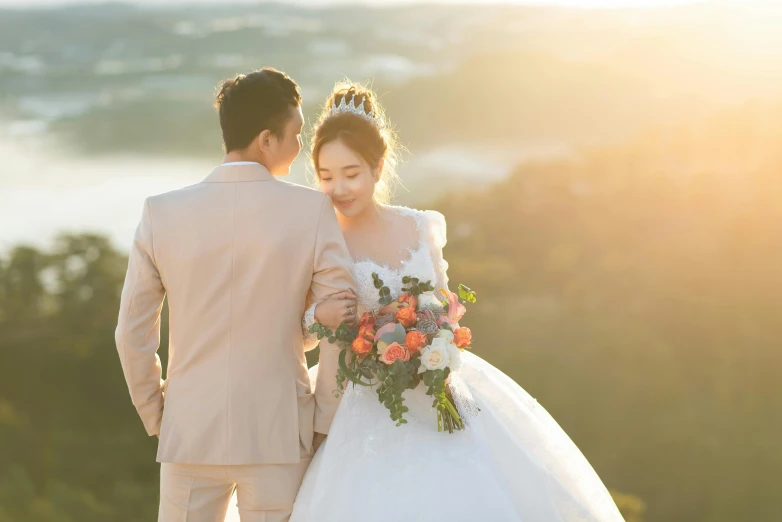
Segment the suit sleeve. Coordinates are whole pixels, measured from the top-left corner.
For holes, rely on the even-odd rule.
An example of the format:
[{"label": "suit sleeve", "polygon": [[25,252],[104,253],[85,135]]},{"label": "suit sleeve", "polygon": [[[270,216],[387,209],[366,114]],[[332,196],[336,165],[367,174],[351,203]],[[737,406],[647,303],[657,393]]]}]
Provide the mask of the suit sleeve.
[{"label": "suit sleeve", "polygon": [[309,332],[309,328],[315,323],[315,311],[318,304],[311,302],[311,298],[308,298],[305,306],[307,307],[304,313],[301,324],[304,343],[304,351],[312,351],[318,344],[318,340],[317,335]]},{"label": "suit sleeve", "polygon": [[[345,291],[349,291],[355,294],[355,284],[351,274],[352,262],[335,214],[330,198],[325,197],[322,205],[317,231],[311,292],[314,304],[320,302],[332,295]],[[319,369],[314,391],[316,404],[314,430],[319,433],[327,434],[340,400],[334,394],[338,364],[339,347],[322,340],[320,344]]]},{"label": "suit sleeve", "polygon": [[121,297],[119,317],[115,335],[117,349],[132,401],[149,435],[159,435],[163,409],[164,397],[161,362],[157,353],[160,343],[161,312],[165,295],[165,291],[155,261],[153,248],[152,218],[149,200],[146,200],[141,221],[137,229],[129,258],[128,269]]}]

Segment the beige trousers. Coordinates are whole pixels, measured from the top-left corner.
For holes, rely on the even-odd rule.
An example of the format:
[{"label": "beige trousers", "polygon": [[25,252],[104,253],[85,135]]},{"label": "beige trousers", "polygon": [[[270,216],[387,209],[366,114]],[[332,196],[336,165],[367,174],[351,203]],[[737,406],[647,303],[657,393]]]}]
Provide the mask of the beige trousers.
[{"label": "beige trousers", "polygon": [[231,498],[236,487],[238,509],[241,522],[288,522],[295,499],[313,455],[302,448],[302,461],[298,464],[270,465],[206,465],[161,463],[159,522],[224,522]]}]

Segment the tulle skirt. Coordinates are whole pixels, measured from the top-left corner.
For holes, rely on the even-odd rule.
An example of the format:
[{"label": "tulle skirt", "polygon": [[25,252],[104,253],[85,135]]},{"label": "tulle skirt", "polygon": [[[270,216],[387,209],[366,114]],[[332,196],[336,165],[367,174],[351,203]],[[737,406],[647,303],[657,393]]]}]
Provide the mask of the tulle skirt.
[{"label": "tulle skirt", "polygon": [[[408,423],[397,427],[372,389],[351,386],[346,391],[333,422],[328,438],[315,455],[297,497],[290,522],[462,522],[486,521],[497,522],[610,522],[623,520],[610,495],[584,456],[548,413],[516,383],[496,368],[469,352],[464,352],[463,366],[454,379],[479,411],[467,419],[468,429],[451,434],[438,432],[435,412],[422,384],[416,389],[405,392]],[[227,522],[238,521],[234,499]]]}]

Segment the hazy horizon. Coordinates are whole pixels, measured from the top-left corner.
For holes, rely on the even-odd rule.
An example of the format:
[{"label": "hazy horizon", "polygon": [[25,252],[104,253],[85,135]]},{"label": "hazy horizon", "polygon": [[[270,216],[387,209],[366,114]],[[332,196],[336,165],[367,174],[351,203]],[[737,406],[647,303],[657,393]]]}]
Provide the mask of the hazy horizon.
[{"label": "hazy horizon", "polygon": [[[700,3],[711,3],[717,0],[492,0],[490,4],[509,4],[539,6],[544,5],[570,7],[601,8],[664,7],[678,5]],[[162,6],[202,4],[200,5],[221,4],[218,0],[167,0],[163,2],[159,0],[0,0],[0,7],[25,8],[35,8],[56,7],[70,5],[99,4],[134,4],[148,6],[164,5]],[[286,3],[314,6],[324,6],[342,4],[388,5],[417,4],[473,4],[486,3],[479,0],[293,0],[289,2],[283,2],[279,0],[231,0],[229,4]],[[747,2],[753,0],[741,0]]]},{"label": "hazy horizon", "polygon": [[[452,10],[445,0],[431,0],[425,15],[410,17],[410,9],[393,9],[412,0],[351,0],[357,4],[388,4],[383,30],[371,30],[372,10],[356,9],[355,18],[347,21],[339,12],[309,10],[281,3],[266,10],[260,0],[237,0],[234,7],[205,0],[125,0],[142,8],[99,8],[98,3],[117,6],[121,0],[25,0],[26,8],[6,10],[0,20],[0,149],[7,167],[0,176],[0,252],[21,243],[48,244],[59,231],[92,231],[106,233],[123,248],[129,247],[144,197],[201,181],[222,158],[220,137],[211,97],[219,80],[269,62],[287,71],[302,85],[310,123],[316,118],[315,101],[322,99],[339,76],[374,80],[409,153],[398,169],[406,188],[400,189],[396,203],[428,205],[443,193],[473,184],[482,187],[505,178],[522,162],[568,157],[599,145],[615,144],[646,129],[675,128],[753,100],[774,103],[781,91],[779,4],[757,9],[758,2],[728,5],[729,0],[697,1],[694,7],[662,9],[527,9],[523,4],[616,5],[617,0],[516,0],[516,8],[493,8],[485,3]],[[470,94],[483,86],[484,77],[504,107],[479,107]],[[306,183],[306,151],[288,181]],[[37,10],[41,5],[71,5],[93,3],[87,9]],[[621,4],[669,4],[673,0],[629,0]],[[326,0],[298,0],[314,7],[332,3]],[[21,0],[0,0],[0,6],[21,5]],[[196,10],[182,6],[187,2],[201,4]]]}]

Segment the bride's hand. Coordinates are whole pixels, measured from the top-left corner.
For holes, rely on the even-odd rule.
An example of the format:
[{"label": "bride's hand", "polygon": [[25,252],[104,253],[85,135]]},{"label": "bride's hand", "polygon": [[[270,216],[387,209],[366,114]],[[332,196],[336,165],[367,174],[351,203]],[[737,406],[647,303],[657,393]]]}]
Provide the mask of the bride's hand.
[{"label": "bride's hand", "polygon": [[357,305],[356,296],[349,292],[342,292],[331,297],[317,304],[315,311],[315,320],[319,323],[332,329],[338,328],[341,323],[356,324],[357,313],[356,308]]}]

